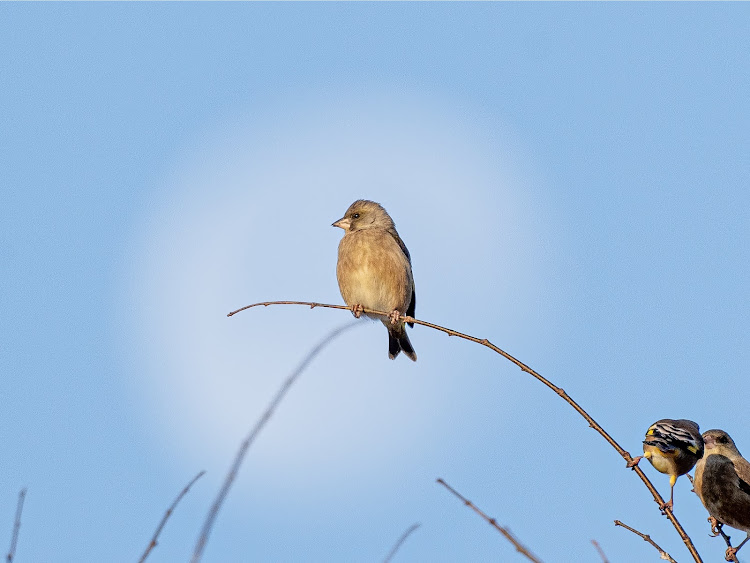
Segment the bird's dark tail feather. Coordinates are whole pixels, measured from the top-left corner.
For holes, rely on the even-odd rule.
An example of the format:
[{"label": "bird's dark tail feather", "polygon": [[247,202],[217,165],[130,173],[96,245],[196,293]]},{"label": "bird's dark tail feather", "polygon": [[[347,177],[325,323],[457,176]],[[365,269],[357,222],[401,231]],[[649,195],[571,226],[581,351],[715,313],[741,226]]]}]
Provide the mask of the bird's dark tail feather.
[{"label": "bird's dark tail feather", "polygon": [[405,329],[400,332],[397,332],[393,330],[388,330],[389,338],[389,359],[395,359],[402,350],[405,355],[413,361],[417,362],[417,356],[412,346]]}]

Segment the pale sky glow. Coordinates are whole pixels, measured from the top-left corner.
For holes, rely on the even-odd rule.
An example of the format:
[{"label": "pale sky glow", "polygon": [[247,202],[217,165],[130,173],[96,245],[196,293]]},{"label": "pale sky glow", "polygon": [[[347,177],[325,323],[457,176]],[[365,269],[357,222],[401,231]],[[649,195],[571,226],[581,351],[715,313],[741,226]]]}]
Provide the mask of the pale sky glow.
[{"label": "pale sky glow", "polygon": [[[223,314],[251,301],[286,298],[340,303],[335,277],[336,248],[342,232],[330,227],[354,198],[369,197],[387,204],[414,254],[420,312],[434,300],[435,318],[442,308],[437,288],[484,261],[483,271],[492,272],[487,256],[500,263],[520,261],[525,253],[521,216],[522,184],[503,168],[502,147],[453,115],[447,103],[424,96],[380,98],[362,96],[328,102],[316,96],[276,119],[231,121],[209,143],[191,150],[173,176],[165,180],[134,237],[124,276],[123,310],[136,309],[123,334],[136,354],[148,409],[143,411],[162,420],[165,443],[190,461],[231,453],[292,367],[328,329],[349,319],[340,313],[279,309],[248,311],[230,320]],[[346,465],[359,474],[381,473],[406,453],[437,446],[441,440],[428,429],[440,424],[449,388],[422,393],[419,382],[406,374],[398,393],[380,375],[385,367],[409,373],[414,367],[387,362],[385,330],[375,324],[343,338],[326,352],[328,367],[319,367],[301,383],[267,431],[256,460],[277,483],[272,493],[299,494],[285,468],[303,457],[306,471],[319,475],[318,487],[337,487],[337,476],[325,472],[331,463]],[[485,287],[503,301],[502,287],[528,285],[532,266],[499,280],[476,278],[467,289],[473,293]],[[441,348],[449,344],[421,329],[415,337],[428,354],[429,337]],[[376,415],[363,407],[372,401],[388,405]],[[330,363],[339,357],[349,368],[331,373]],[[357,360],[367,342],[372,361]]]},{"label": "pale sky glow", "polygon": [[[225,315],[251,302],[286,299],[341,303],[334,271],[341,231],[331,226],[357,198],[383,203],[412,254],[417,293],[417,317],[492,341],[565,389],[626,449],[637,455],[647,427],[660,418],[690,418],[706,429],[721,427],[750,456],[748,410],[750,183],[750,3],[138,3],[0,3],[0,314],[0,542],[10,538],[18,490],[28,487],[16,562],[137,561],[169,504],[195,474],[207,470],[170,517],[149,562],[186,561],[240,443],[284,380],[322,336],[353,319],[347,312],[280,306]],[[420,360],[387,360],[387,333],[379,323],[365,321],[329,346],[300,378],[249,453],[207,544],[204,562],[379,562],[410,524],[421,522],[394,562],[521,561],[511,545],[435,482],[439,476],[512,531],[544,561],[598,562],[594,538],[612,561],[651,561],[659,557],[650,545],[612,524],[616,518],[650,535],[680,562],[690,558],[678,536],[621,458],[561,398],[487,349],[418,326],[409,334]],[[709,537],[706,513],[684,477],[675,486],[675,512],[707,562],[723,557],[723,541]],[[669,480],[645,463],[644,470],[664,496],[669,494]]]}]

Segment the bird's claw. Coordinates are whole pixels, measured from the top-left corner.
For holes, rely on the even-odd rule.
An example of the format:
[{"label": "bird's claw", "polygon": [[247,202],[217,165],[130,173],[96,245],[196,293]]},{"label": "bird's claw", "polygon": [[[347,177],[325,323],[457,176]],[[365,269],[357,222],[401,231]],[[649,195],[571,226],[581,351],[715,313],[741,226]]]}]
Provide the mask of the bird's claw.
[{"label": "bird's claw", "polygon": [[393,325],[397,324],[401,316],[401,314],[398,310],[394,310],[390,313],[389,317],[390,321]]},{"label": "bird's claw", "polygon": [[356,304],[351,306],[352,313],[355,318],[359,319],[364,310],[364,308],[362,304]]},{"label": "bird's claw", "polygon": [[736,553],[738,549],[734,547],[728,547],[725,553],[725,560],[728,561],[732,561],[737,562]]},{"label": "bird's claw", "polygon": [[723,525],[717,519],[712,516],[709,516],[708,521],[710,524],[712,537],[715,537],[721,534]]},{"label": "bird's claw", "polygon": [[668,509],[671,513],[673,509],[673,500],[669,499],[671,500],[665,502],[659,507],[662,514],[665,515]]}]

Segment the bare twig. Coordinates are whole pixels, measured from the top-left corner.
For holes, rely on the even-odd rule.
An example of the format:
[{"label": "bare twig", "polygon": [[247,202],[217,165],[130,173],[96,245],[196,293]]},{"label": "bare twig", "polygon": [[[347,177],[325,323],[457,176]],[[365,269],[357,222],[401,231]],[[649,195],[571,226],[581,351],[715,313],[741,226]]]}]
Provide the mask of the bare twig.
[{"label": "bare twig", "polygon": [[723,523],[719,522],[715,517],[709,516],[708,520],[711,526],[711,530],[714,537],[720,535],[724,540],[727,546],[727,550],[725,553],[725,560],[730,561],[738,562],[736,552],[742,545],[741,543],[737,548],[733,548],[731,542],[731,537],[724,532],[723,527]]},{"label": "bare twig", "polygon": [[154,547],[156,547],[158,538],[169,517],[170,517],[176,506],[189,490],[196,481],[205,474],[205,471],[200,471],[183,489],[170,506],[164,515],[146,549],[138,562],[143,563],[146,559]]},{"label": "bare twig", "polygon": [[607,557],[599,543],[594,539],[592,539],[591,542],[597,551],[599,555],[602,560],[602,563],[609,563],[609,561]]},{"label": "bare twig", "polygon": [[650,544],[659,552],[661,559],[669,561],[671,563],[677,563],[672,557],[657,544],[653,541],[649,535],[644,534],[625,524],[618,520],[614,521],[615,526],[620,526],[628,530],[637,535]]},{"label": "bare twig", "polygon": [[23,488],[19,493],[18,498],[13,530],[10,547],[7,556],[7,562],[11,563],[15,555],[20,528],[22,511],[27,489]]},{"label": "bare twig", "polygon": [[[618,453],[626,462],[630,462],[634,459],[577,403],[561,388],[555,385],[525,364],[493,344],[488,340],[475,337],[428,322],[419,320],[409,316],[401,315],[400,320],[428,327],[484,346],[499,354],[542,383],[553,391],[569,404],[586,420],[590,427],[597,431]],[[229,313],[228,317],[252,307],[275,305],[304,305],[312,308],[316,307],[351,310],[349,306],[297,301],[270,301],[251,304]],[[667,507],[664,512],[685,544],[696,563],[703,563],[701,558],[687,533],[674,515],[671,509]],[[652,495],[657,506],[664,507],[665,501],[640,467],[636,465],[631,468],[642,481]],[[362,312],[382,316],[387,316],[391,313],[364,308]]]},{"label": "bare twig", "polygon": [[384,560],[384,563],[389,563],[402,545],[406,540],[414,531],[420,527],[420,523],[415,523],[410,526],[400,537],[394,545]]},{"label": "bare twig", "polygon": [[517,551],[533,562],[538,563],[542,561],[535,556],[524,546],[523,546],[510,530],[497,524],[496,520],[490,517],[445,482],[442,478],[438,478],[436,482],[442,485],[458,498],[464,502],[464,504],[472,509],[497,530],[515,547]]},{"label": "bare twig", "polygon": [[345,331],[355,326],[357,323],[350,323],[332,331],[314,347],[282,385],[263,413],[241,445],[222,486],[207,516],[192,555],[191,562],[196,563],[200,560],[214,522],[244,459],[248,450],[260,432],[265,426],[286,394],[301,374],[316,356],[334,339]]}]

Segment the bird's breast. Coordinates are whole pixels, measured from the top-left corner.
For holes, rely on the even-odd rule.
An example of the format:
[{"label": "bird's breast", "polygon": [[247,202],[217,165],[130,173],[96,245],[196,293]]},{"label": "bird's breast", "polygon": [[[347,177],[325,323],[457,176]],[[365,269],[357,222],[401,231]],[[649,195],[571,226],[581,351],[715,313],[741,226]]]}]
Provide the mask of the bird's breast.
[{"label": "bird's breast", "polygon": [[398,245],[389,233],[371,230],[347,234],[340,242],[337,269],[337,275],[340,291],[347,305],[360,304],[367,308],[388,312],[395,310],[405,312],[410,302],[413,283],[410,264]]}]

